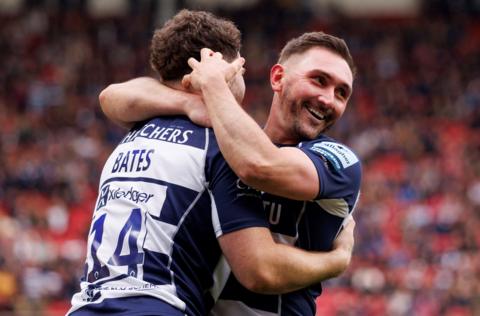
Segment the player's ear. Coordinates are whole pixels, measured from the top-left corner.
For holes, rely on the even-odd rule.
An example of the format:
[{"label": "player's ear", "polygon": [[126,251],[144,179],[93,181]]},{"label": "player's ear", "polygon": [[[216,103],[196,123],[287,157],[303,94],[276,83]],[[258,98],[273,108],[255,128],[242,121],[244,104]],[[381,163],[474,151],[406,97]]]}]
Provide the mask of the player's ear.
[{"label": "player's ear", "polygon": [[283,86],[284,70],[284,66],[280,64],[276,64],[271,68],[270,75],[270,81],[272,89],[274,92],[278,92],[282,90]]}]

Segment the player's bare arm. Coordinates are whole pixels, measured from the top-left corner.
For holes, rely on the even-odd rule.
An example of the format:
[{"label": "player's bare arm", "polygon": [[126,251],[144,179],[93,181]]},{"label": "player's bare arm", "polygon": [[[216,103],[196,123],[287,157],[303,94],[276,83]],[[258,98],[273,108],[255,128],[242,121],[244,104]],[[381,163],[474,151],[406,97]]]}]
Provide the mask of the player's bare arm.
[{"label": "player's bare arm", "polygon": [[256,227],[241,230],[221,236],[219,240],[220,246],[236,277],[245,287],[254,292],[265,294],[279,294],[294,291],[339,275],[347,268],[350,262],[354,243],[353,233],[355,222],[351,219],[334,242],[334,249],[329,252],[310,252],[284,244],[276,244],[267,228]]},{"label": "player's bare arm", "polygon": [[[319,187],[318,180],[313,163],[300,150],[293,148],[278,148],[274,145],[257,124],[247,113],[243,111],[231,93],[227,83],[241,69],[243,62],[231,64],[231,69],[226,71],[226,79],[222,76],[213,77],[212,84],[206,86],[207,90],[220,95],[213,105],[225,105],[224,110],[210,107],[215,118],[216,127],[222,151],[234,170],[244,182],[259,189],[278,195],[296,199],[305,200],[314,198],[318,192]],[[102,109],[107,117],[119,125],[129,129],[134,123],[154,116],[184,114],[197,124],[207,126],[211,124],[202,100],[198,95],[192,94],[169,88],[154,78],[142,77],[124,82],[110,85],[102,91],[99,98]],[[216,91],[215,80],[219,78],[218,84],[227,86]],[[216,99],[216,95],[206,93],[212,99]]]},{"label": "player's bare arm", "polygon": [[205,107],[200,96],[175,89],[170,88],[156,79],[148,77],[140,77],[121,83],[111,84],[100,93],[99,97],[100,105],[105,115],[115,123],[127,129],[132,127],[135,123],[155,116],[168,115],[186,115],[194,122],[203,126],[210,126],[209,121]]},{"label": "player's bare arm", "polygon": [[243,63],[240,59],[231,63],[225,62],[218,53],[214,53],[208,49],[203,49],[201,53],[200,63],[192,58],[188,62],[194,71],[184,79],[184,84],[202,92],[203,98],[205,103],[223,155],[236,174],[247,184],[260,190],[293,199],[304,200],[312,200],[318,195],[320,183],[314,164],[300,149],[289,147],[277,148],[258,125],[239,105],[230,91],[228,81],[241,70]]}]

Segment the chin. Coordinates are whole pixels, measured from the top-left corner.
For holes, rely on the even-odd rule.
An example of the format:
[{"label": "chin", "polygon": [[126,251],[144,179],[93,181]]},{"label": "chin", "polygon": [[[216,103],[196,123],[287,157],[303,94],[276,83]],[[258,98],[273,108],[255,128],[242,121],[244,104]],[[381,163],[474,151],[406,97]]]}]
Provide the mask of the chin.
[{"label": "chin", "polygon": [[303,128],[297,128],[296,130],[296,134],[298,137],[298,141],[307,140],[312,140],[316,138],[317,138],[320,133],[320,132],[313,130],[307,130]]}]

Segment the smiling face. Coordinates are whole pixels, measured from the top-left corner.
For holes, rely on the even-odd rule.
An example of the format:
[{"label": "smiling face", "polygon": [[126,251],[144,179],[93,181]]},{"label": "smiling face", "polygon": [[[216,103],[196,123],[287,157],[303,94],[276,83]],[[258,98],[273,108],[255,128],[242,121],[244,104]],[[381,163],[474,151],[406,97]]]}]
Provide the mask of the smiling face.
[{"label": "smiling face", "polygon": [[277,64],[272,68],[271,77],[272,87],[276,95],[273,106],[277,108],[277,116],[280,120],[279,124],[283,134],[280,138],[282,142],[298,142],[302,140],[315,138],[336,122],[343,114],[352,91],[353,75],[348,63],[339,55],[323,47],[313,47],[302,53],[292,55],[281,64]]}]

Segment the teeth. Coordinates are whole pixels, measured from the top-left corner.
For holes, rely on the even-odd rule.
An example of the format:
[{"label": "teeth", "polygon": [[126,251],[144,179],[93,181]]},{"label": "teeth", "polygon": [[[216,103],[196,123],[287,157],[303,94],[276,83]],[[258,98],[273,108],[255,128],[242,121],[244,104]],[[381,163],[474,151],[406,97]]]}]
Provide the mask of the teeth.
[{"label": "teeth", "polygon": [[306,105],[307,110],[311,112],[315,116],[319,119],[321,120],[325,119],[325,115],[322,113],[314,109],[308,105]]},{"label": "teeth", "polygon": [[323,120],[324,119],[324,115],[323,114],[316,111],[312,109],[309,110],[321,119]]}]

